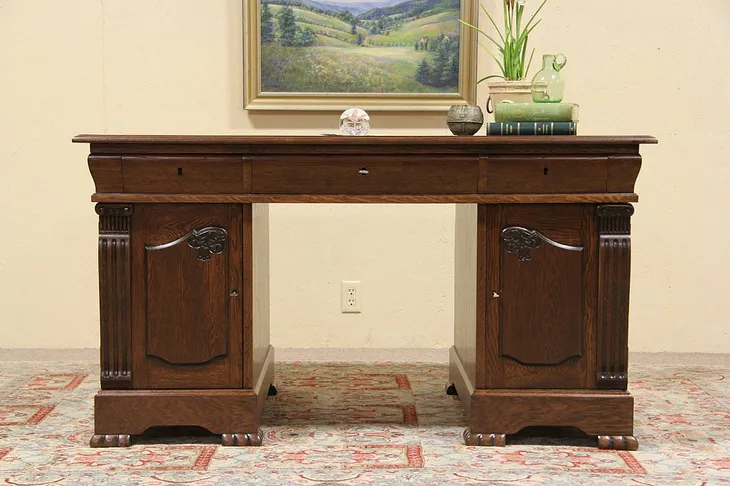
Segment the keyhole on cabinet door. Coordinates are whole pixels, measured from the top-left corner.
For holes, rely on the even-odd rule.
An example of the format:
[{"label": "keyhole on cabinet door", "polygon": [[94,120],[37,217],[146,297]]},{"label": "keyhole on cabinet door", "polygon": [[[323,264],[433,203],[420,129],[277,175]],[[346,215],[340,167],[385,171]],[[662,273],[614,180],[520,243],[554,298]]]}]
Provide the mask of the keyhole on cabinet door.
[{"label": "keyhole on cabinet door", "polygon": [[183,169],[179,167],[177,170],[177,174],[180,176],[182,175],[183,171]]},{"label": "keyhole on cabinet door", "polygon": [[544,167],[544,175],[548,175],[548,168],[546,167]]}]

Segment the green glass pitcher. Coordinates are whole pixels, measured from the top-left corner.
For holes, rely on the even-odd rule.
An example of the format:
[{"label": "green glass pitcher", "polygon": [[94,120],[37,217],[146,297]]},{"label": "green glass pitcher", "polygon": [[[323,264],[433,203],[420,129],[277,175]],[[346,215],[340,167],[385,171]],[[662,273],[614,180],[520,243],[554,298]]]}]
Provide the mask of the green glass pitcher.
[{"label": "green glass pitcher", "polygon": [[543,56],[543,62],[542,69],[534,76],[531,86],[531,90],[533,102],[538,103],[556,103],[561,102],[563,98],[565,85],[560,75],[560,70],[564,67],[567,62],[567,57],[562,54],[547,54]]}]

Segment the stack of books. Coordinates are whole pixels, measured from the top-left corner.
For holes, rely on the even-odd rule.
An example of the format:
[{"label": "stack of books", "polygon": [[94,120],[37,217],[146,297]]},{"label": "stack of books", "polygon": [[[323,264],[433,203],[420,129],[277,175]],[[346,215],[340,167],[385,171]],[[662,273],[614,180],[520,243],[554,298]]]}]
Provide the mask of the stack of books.
[{"label": "stack of books", "polygon": [[487,123],[487,135],[493,136],[540,135],[577,135],[578,105],[574,103],[499,103],[494,106],[495,121]]}]

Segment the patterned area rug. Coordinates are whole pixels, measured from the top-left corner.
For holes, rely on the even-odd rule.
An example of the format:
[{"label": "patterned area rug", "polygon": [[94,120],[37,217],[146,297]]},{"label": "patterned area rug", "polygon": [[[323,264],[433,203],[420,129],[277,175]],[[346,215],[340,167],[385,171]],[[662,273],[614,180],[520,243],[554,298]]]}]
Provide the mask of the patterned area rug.
[{"label": "patterned area rug", "polygon": [[0,367],[0,483],[15,485],[153,485],[176,484],[211,485],[417,484],[424,485],[489,483],[529,485],[622,484],[652,485],[669,484],[730,484],[730,375],[730,368],[721,366],[634,366],[631,371],[631,388],[636,404],[636,436],[641,444],[638,452],[599,451],[591,439],[558,439],[532,436],[513,438],[505,448],[465,447],[460,440],[466,422],[458,399],[443,394],[448,369],[445,365],[279,363],[278,368],[279,395],[266,402],[264,423],[265,445],[258,448],[221,447],[217,436],[134,438],[131,449],[92,449],[87,446],[92,433],[93,396],[98,387],[98,366],[83,362],[1,362]]}]

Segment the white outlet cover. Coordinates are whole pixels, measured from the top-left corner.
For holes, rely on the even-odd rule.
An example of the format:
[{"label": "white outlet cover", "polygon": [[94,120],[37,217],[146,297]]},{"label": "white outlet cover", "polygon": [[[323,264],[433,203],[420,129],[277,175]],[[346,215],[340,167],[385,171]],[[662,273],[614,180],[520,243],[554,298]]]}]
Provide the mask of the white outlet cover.
[{"label": "white outlet cover", "polygon": [[360,281],[341,281],[341,309],[342,313],[361,313],[362,309],[362,289]]}]

